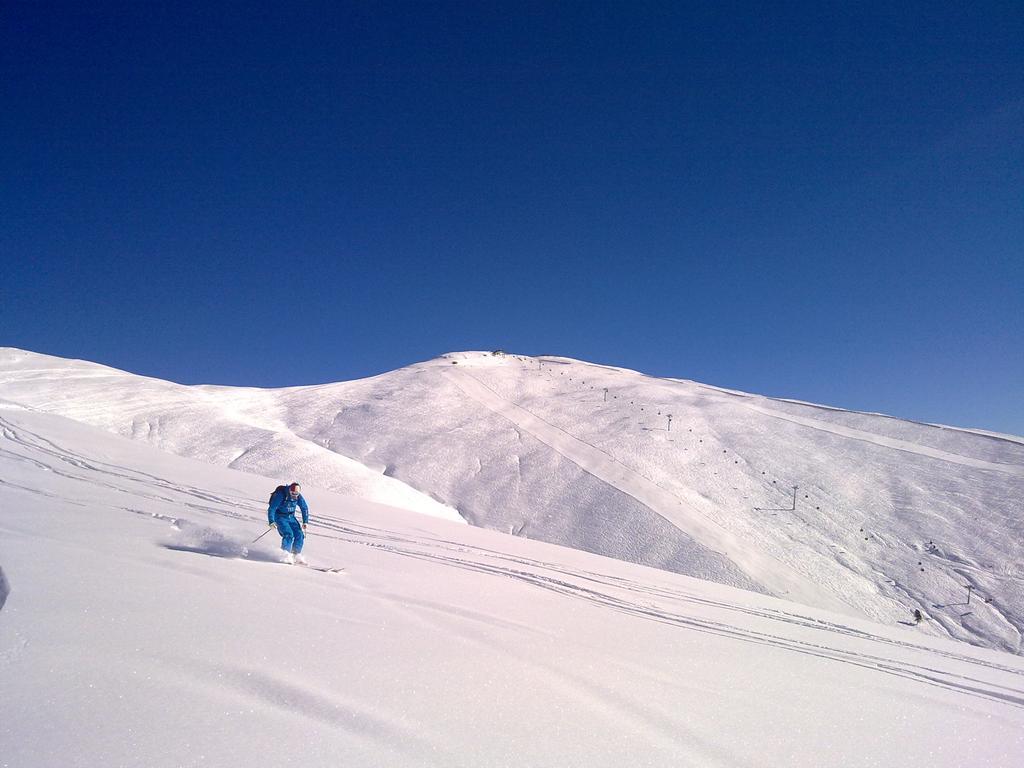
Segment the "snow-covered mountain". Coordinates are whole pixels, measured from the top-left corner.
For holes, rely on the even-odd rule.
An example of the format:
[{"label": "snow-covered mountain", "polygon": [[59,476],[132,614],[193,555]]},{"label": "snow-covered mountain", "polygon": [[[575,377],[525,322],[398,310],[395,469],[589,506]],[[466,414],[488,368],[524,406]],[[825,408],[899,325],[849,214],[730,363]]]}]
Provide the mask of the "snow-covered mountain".
[{"label": "snow-covered mountain", "polygon": [[1016,768],[1024,762],[1024,659],[928,635],[928,627],[877,624],[709,582],[388,507],[308,485],[304,489],[314,513],[306,549],[313,568],[280,565],[271,536],[251,543],[266,527],[266,495],[275,480],[172,455],[75,421],[8,402],[0,405],[0,765],[9,768],[301,766],[305,768],[419,766],[444,768],[677,766],[851,768],[904,764],[943,767]]},{"label": "snow-covered mountain", "polygon": [[578,549],[891,624],[908,618],[916,607],[930,618],[921,630],[1019,653],[1024,622],[1024,525],[1018,511],[1024,492],[1024,440],[768,398],[562,358],[482,353],[453,354],[372,378],[344,383],[270,390],[171,384],[88,363],[0,349],[0,399],[91,425],[177,455],[403,508],[467,521],[476,526]]}]

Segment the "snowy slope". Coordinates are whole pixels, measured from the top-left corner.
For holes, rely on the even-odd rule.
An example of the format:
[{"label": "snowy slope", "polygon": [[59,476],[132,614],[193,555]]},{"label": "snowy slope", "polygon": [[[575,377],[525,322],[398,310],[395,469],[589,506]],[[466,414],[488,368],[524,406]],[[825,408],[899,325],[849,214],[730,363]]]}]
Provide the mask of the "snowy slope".
[{"label": "snowy slope", "polygon": [[292,433],[279,404],[282,391],[241,388],[190,387],[127,373],[96,364],[41,355],[0,347],[0,398],[60,414],[147,442],[169,452],[245,471],[255,471],[287,482],[294,477],[364,498],[452,520],[462,520],[452,509],[394,479]]},{"label": "snowy slope", "polygon": [[[1024,445],[1014,439],[763,397],[561,358],[459,353],[361,381],[277,390],[179,386],[94,366],[7,349],[0,353],[0,397],[79,420],[184,456],[280,478],[288,478],[409,508],[430,504],[479,526],[589,551],[889,623],[905,620],[916,607],[931,617],[926,631],[1020,653],[1024,614],[1024,525],[1016,511],[1024,494]],[[393,483],[386,491],[366,492],[376,481]]]},{"label": "snowy slope", "polygon": [[0,565],[11,590],[0,610],[0,765],[16,768],[139,766],[507,766],[858,766],[895,765],[1015,767],[1024,763],[1024,663],[1020,657],[928,636],[926,627],[884,626],[670,573],[415,514],[306,486],[313,514],[307,553],[314,565],[345,567],[341,575],[274,563],[273,542],[248,543],[264,529],[265,495],[274,480],[177,457],[59,416],[8,405],[0,407]]}]

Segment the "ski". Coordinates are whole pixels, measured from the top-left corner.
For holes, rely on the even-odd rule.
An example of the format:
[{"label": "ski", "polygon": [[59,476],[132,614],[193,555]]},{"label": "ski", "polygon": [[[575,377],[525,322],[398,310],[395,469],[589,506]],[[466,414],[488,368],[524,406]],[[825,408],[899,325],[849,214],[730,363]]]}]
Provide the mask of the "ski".
[{"label": "ski", "polygon": [[292,565],[324,573],[340,574],[345,572],[345,567],[338,568],[315,565],[305,562],[297,561],[293,563],[284,563],[282,564]]},{"label": "ski", "polygon": [[274,560],[252,559],[245,556],[242,558],[251,562],[266,562],[271,564],[305,568],[323,573],[338,574],[346,574],[346,569],[343,567],[331,567],[315,565],[307,563],[295,562],[289,562],[281,560]]},{"label": "ski", "polygon": [[345,573],[346,568],[337,568],[309,565],[303,565],[296,562],[296,565],[320,572],[324,573],[339,574]]}]

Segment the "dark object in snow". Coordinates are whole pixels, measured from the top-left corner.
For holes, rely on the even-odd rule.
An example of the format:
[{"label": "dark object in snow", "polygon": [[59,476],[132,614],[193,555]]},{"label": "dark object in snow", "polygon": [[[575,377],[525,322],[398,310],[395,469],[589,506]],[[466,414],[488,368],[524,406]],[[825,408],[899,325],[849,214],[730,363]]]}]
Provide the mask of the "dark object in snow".
[{"label": "dark object in snow", "polygon": [[0,568],[0,610],[2,610],[4,604],[5,604],[7,597],[10,593],[10,586],[4,573],[2,568]]}]

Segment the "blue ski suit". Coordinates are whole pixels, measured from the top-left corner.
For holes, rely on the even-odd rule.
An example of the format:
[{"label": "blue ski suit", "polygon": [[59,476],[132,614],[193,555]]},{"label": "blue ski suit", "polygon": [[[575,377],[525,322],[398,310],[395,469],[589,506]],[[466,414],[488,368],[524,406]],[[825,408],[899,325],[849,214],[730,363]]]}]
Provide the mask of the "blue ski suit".
[{"label": "blue ski suit", "polygon": [[272,495],[268,509],[268,523],[276,526],[282,538],[282,549],[297,554],[301,553],[304,541],[304,531],[295,516],[296,506],[300,509],[302,517],[302,525],[307,524],[309,515],[308,505],[300,493],[296,499],[291,498],[290,492],[286,488],[276,492]]}]

